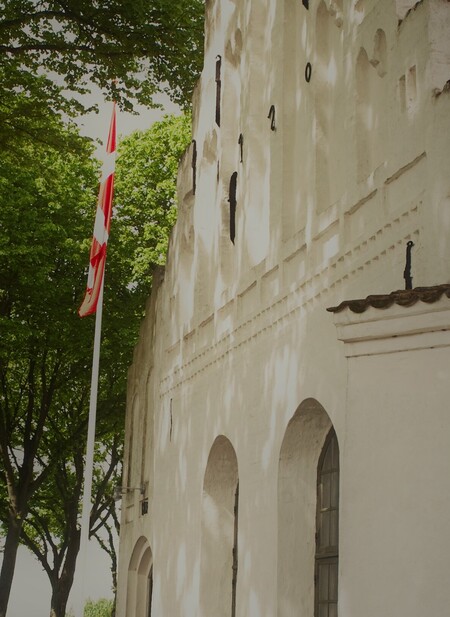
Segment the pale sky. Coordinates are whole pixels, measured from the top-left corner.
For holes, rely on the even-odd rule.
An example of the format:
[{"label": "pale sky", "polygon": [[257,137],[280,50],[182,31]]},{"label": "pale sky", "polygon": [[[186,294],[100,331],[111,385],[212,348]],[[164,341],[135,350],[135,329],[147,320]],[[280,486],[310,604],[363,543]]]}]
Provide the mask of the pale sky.
[{"label": "pale sky", "polygon": [[[50,612],[50,605],[51,589],[49,580],[38,561],[22,546],[19,550],[9,604],[7,613],[8,617],[48,617]],[[86,595],[94,600],[104,597],[112,598],[112,583],[109,559],[105,553],[99,549],[95,541],[90,541],[87,560],[90,570],[86,579]],[[70,596],[68,609],[74,606],[74,599]]]},{"label": "pale sky", "polygon": [[[150,109],[139,106],[135,106],[139,115],[135,115],[117,110],[117,130],[118,140],[121,136],[125,136],[135,130],[145,130],[149,128],[153,122],[161,119],[165,114],[174,113],[179,113],[179,108],[169,100],[167,96],[163,95],[154,98],[165,107],[162,109]],[[97,98],[99,109],[99,114],[92,113],[85,115],[77,121],[81,134],[94,139],[100,139],[105,145],[107,139],[112,108],[112,103],[105,101],[99,103]],[[101,147],[98,152],[99,158],[101,154]]]}]

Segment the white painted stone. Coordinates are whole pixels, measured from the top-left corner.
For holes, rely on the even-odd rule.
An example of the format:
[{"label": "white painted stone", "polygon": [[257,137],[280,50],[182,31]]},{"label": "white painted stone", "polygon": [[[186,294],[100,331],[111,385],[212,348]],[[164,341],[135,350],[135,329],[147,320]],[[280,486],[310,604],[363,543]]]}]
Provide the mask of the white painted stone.
[{"label": "white painted stone", "polygon": [[[220,606],[231,616],[231,574],[234,514],[230,509],[235,485],[239,477],[238,556],[236,614],[248,617],[312,617],[314,610],[314,572],[317,462],[327,433],[333,424],[340,447],[339,617],[447,615],[450,597],[446,564],[450,548],[450,494],[448,487],[450,440],[450,304],[448,299],[355,314],[347,310],[334,316],[325,310],[346,300],[403,289],[406,241],[413,240],[412,271],[414,287],[450,282],[450,94],[445,85],[450,77],[450,4],[443,0],[406,1],[374,0],[312,2],[308,11],[299,0],[207,0],[205,65],[193,98],[193,136],[197,149],[196,192],[192,193],[192,143],[181,161],[178,181],[179,217],[171,237],[166,271],[156,276],[129,375],[124,484],[146,490],[131,490],[123,496],[117,617],[149,617],[145,601],[149,569],[153,568],[152,617],[216,617]],[[230,242],[229,181],[237,171],[236,238]],[[215,124],[216,56],[222,56],[221,124]],[[149,499],[148,514],[141,515],[141,499]],[[267,114],[275,106],[275,131]],[[311,81],[304,80],[307,63],[311,65]],[[238,135],[243,134],[241,163]]]}]

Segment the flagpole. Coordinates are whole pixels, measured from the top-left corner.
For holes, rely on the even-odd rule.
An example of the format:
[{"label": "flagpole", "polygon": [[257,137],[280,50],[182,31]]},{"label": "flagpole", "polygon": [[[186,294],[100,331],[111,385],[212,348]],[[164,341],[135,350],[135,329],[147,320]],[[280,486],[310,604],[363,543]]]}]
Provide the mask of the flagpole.
[{"label": "flagpole", "polygon": [[80,574],[78,585],[81,598],[76,597],[76,617],[83,617],[86,595],[86,577],[87,555],[89,539],[95,440],[101,335],[103,304],[104,278],[106,259],[106,253],[112,210],[116,148],[116,117],[115,102],[113,107],[106,151],[106,157],[103,164],[90,256],[87,288],[83,302],[78,311],[81,318],[96,312],[92,367],[86,455],[84,470],[82,508],[80,535],[80,547],[78,560]]},{"label": "flagpole", "polygon": [[103,301],[104,275],[103,277],[96,312],[91,381],[90,403],[89,410],[87,443],[86,448],[86,457],[84,473],[84,482],[80,537],[80,550],[79,561],[81,568],[81,598],[78,617],[83,617],[85,604],[87,600],[86,585],[86,576],[87,554],[89,535],[93,472],[97,402],[99,369],[101,337]]}]

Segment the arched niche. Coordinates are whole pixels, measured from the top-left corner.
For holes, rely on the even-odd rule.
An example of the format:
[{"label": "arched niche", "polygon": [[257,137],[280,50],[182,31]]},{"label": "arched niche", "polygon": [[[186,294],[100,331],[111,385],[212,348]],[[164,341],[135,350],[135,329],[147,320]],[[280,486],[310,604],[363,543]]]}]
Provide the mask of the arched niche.
[{"label": "arched niche", "polygon": [[134,479],[137,475],[136,465],[138,464],[136,460],[136,451],[139,422],[140,406],[139,396],[135,394],[132,401],[131,410],[127,409],[127,427],[126,452],[125,454],[124,485],[132,487]]},{"label": "arched niche", "polygon": [[242,61],[241,79],[245,86],[240,90],[241,109],[245,110],[239,130],[245,135],[243,163],[239,168],[240,201],[243,205],[239,212],[239,216],[237,233],[242,237],[239,244],[242,248],[241,258],[251,267],[261,262],[268,254],[270,242],[270,210],[273,205],[271,198],[274,176],[271,164],[272,151],[276,144],[275,132],[270,130],[270,121],[267,117],[272,104],[277,104],[273,97],[271,67],[272,60],[271,15],[266,2],[247,2],[245,11],[241,13],[241,27],[243,34]]},{"label": "arched niche", "polygon": [[224,85],[222,99],[221,143],[222,147],[221,160],[221,172],[223,181],[231,175],[239,160],[238,136],[241,130],[241,83],[240,66],[243,42],[241,29],[238,27],[236,9],[232,14],[225,38],[227,42],[222,65],[223,79]]},{"label": "arched niche", "polygon": [[144,486],[149,483],[153,475],[153,453],[154,431],[154,403],[153,399],[154,393],[154,382],[153,367],[151,367],[147,374],[145,397],[145,404],[142,415],[142,424],[140,450],[141,456],[141,463],[139,485]]},{"label": "arched niche", "polygon": [[358,55],[356,65],[356,94],[357,98],[356,121],[357,163],[357,180],[361,181],[365,179],[373,169],[373,142],[372,134],[374,127],[373,88],[372,69],[365,49],[361,48]]},{"label": "arched niche", "polygon": [[283,144],[282,153],[283,158],[282,207],[282,236],[285,241],[304,227],[306,222],[309,181],[312,172],[311,151],[311,114],[314,107],[313,92],[313,85],[305,79],[306,65],[312,60],[308,35],[310,15],[304,3],[284,0],[283,7],[284,12],[283,33],[283,100],[282,115]]},{"label": "arched niche", "polygon": [[234,615],[236,595],[237,571],[237,529],[238,507],[238,467],[236,454],[232,445],[226,437],[220,435],[214,442],[209,454],[203,486],[201,533],[201,570],[200,593],[200,617],[229,617]]},{"label": "arched niche", "polygon": [[141,536],[136,543],[131,556],[128,571],[126,605],[126,614],[135,617],[151,617],[151,608],[153,581],[153,564],[152,551],[146,538]]},{"label": "arched niche", "polygon": [[278,617],[296,617],[300,615],[314,615],[315,593],[314,577],[315,571],[316,539],[316,518],[318,465],[325,442],[332,426],[331,420],[322,406],[314,399],[307,399],[300,405],[287,426],[280,452],[278,475],[278,562],[277,569],[278,591]]},{"label": "arched niche", "polygon": [[383,150],[381,146],[386,138],[386,115],[384,111],[386,95],[384,75],[387,69],[387,46],[385,32],[380,29],[375,33],[373,57],[369,58],[365,48],[360,48],[356,63],[356,120],[357,166],[357,182],[364,181],[382,162]]},{"label": "arched niche", "polygon": [[342,127],[339,91],[340,81],[343,77],[343,60],[342,19],[336,20],[336,11],[330,11],[322,0],[317,7],[315,32],[316,46],[315,61],[312,68],[312,81],[315,91],[315,124],[314,128],[316,172],[316,193],[317,199],[316,210],[320,212],[326,209],[340,197],[344,189],[343,176],[340,167],[342,159]]},{"label": "arched niche", "polygon": [[[241,215],[234,210],[235,217],[230,216],[230,211],[232,200],[230,192],[230,182],[240,165],[239,158],[240,150],[238,142],[238,137],[242,129],[241,124],[241,82],[240,67],[242,48],[242,32],[238,26],[236,6],[233,6],[225,37],[226,42],[223,65],[224,86],[222,100],[222,121],[220,129],[221,156],[220,163],[220,192],[222,196],[222,218],[220,244],[219,250],[221,267],[220,272],[225,286],[231,285],[234,280],[237,262],[237,249],[234,245],[234,237],[237,236],[240,246],[242,246],[242,229],[237,228],[243,224]],[[234,227],[234,231],[230,228]]]},{"label": "arched niche", "polygon": [[371,59],[371,63],[374,67],[381,78],[386,74],[387,70],[387,43],[385,31],[381,29],[378,29],[375,34],[374,39],[374,45],[373,58]]}]

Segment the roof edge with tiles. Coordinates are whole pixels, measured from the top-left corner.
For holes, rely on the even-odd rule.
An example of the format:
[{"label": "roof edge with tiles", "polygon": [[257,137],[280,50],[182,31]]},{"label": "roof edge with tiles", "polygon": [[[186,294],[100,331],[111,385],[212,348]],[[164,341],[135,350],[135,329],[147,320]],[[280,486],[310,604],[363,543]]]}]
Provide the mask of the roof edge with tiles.
[{"label": "roof edge with tiles", "polygon": [[327,312],[338,313],[348,308],[350,310],[355,313],[363,313],[370,307],[378,309],[385,309],[395,304],[406,307],[412,306],[420,301],[426,303],[431,304],[440,300],[443,295],[450,299],[450,284],[443,284],[429,287],[419,287],[409,290],[397,290],[389,294],[369,295],[364,299],[346,300],[334,307],[327,308]]}]

